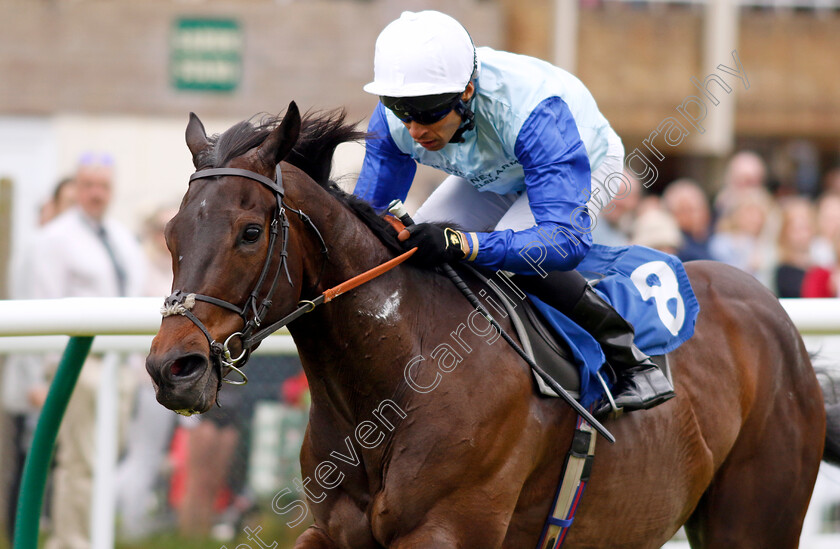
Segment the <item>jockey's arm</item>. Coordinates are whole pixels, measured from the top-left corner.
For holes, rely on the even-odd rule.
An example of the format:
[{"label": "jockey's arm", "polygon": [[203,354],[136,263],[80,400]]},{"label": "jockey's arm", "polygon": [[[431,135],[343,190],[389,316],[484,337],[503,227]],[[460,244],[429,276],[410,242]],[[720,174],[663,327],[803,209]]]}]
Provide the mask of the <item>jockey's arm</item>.
[{"label": "jockey's arm", "polygon": [[399,150],[390,134],[384,111],[385,107],[379,102],[372,115],[367,129],[368,135],[365,145],[366,151],[362,168],[353,192],[357,196],[367,201],[379,212],[385,211],[393,199],[405,200],[416,172],[416,162],[408,155]]},{"label": "jockey's arm", "polygon": [[[527,195],[536,225],[522,231],[504,230],[477,234],[478,252],[472,248],[474,240],[468,237],[475,263],[494,269],[502,269],[520,274],[536,274],[542,270],[546,271],[574,269],[587,253],[592,243],[590,221],[586,207],[591,181],[589,160],[574,119],[565,102],[556,96],[545,100],[536,107],[520,129],[513,151],[523,167]],[[539,257],[539,267],[534,266]]]}]

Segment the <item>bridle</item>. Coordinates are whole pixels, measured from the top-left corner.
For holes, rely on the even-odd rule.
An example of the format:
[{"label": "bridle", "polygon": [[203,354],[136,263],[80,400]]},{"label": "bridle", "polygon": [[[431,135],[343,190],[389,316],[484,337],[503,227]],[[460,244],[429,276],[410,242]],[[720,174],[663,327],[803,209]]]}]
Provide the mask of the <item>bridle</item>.
[{"label": "bridle", "polygon": [[[225,300],[210,296],[176,289],[165,300],[160,313],[165,317],[177,314],[187,317],[202,331],[210,346],[210,360],[219,375],[219,380],[238,385],[247,383],[248,379],[244,372],[240,369],[247,361],[253,348],[272,333],[315,307],[317,302],[303,300],[295,311],[267,327],[258,331],[272,305],[272,298],[280,280],[281,273],[285,272],[288,283],[293,286],[288,267],[288,234],[290,225],[286,214],[287,210],[296,214],[315,233],[321,244],[322,270],[328,256],[328,248],[321,234],[309,216],[285,203],[282,173],[278,163],[274,180],[249,170],[229,167],[199,170],[190,176],[189,181],[227,176],[242,177],[262,184],[273,192],[276,203],[269,231],[269,243],[265,261],[256,284],[243,305],[238,306]],[[243,319],[244,325],[242,329],[229,335],[221,344],[214,339],[205,325],[191,310],[197,300],[209,303],[236,313]],[[268,277],[274,251],[278,244],[279,235],[280,262],[263,297],[259,297]],[[241,351],[238,357],[233,357],[229,347],[230,341],[237,337],[241,340]],[[241,376],[241,380],[229,380],[224,378],[231,370]]]}]

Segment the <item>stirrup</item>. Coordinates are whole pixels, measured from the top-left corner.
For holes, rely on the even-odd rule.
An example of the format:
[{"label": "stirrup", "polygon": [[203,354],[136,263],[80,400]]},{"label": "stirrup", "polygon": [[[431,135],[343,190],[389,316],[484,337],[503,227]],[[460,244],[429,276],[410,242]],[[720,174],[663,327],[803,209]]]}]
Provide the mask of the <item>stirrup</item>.
[{"label": "stirrup", "polygon": [[603,377],[601,372],[599,370],[596,375],[604,391],[604,393],[610,405],[611,410],[608,415],[614,418],[620,417],[623,413],[624,409],[617,406],[611,391],[609,387]]}]

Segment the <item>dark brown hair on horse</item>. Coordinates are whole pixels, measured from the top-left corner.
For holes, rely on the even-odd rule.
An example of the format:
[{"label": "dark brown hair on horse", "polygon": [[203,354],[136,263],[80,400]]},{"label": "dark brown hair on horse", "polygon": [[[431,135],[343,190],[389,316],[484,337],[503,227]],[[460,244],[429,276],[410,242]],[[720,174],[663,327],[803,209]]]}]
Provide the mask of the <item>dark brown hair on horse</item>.
[{"label": "dark brown hair on horse", "polygon": [[[287,523],[314,517],[314,524],[297,540],[297,549],[380,548],[527,548],[536,546],[550,507],[575,424],[575,415],[563,401],[537,396],[529,368],[503,341],[462,329],[473,309],[446,277],[405,264],[288,324],[311,387],[312,408],[301,456],[303,480],[296,485],[296,504],[274,509]],[[618,443],[600,445],[586,493],[566,541],[567,547],[659,548],[684,524],[693,547],[796,547],[823,451],[827,427],[821,393],[803,342],[778,300],[750,276],[720,263],[696,262],[685,265],[701,307],[694,337],[670,355],[677,397],[658,407],[606,422]],[[214,343],[231,339],[253,315],[235,311],[257,293],[256,305],[269,301],[262,324],[273,322],[333,286],[392,258],[395,253],[369,228],[371,212],[327,182],[332,153],[339,143],[361,137],[339,114],[311,116],[303,121],[293,103],[280,123],[242,123],[210,139],[196,116],[191,116],[186,137],[197,169],[221,168],[220,175],[203,174],[191,182],[178,213],[165,230],[173,260],[174,288],[234,305],[230,308],[211,301],[172,300],[174,314],[164,317],[146,362],[161,404],[187,413],[206,411],[215,403],[224,371],[214,367]],[[279,219],[278,204],[289,227],[271,244],[272,225]],[[272,185],[281,170],[284,196],[280,202]],[[205,332],[183,312],[190,312],[204,327]],[[270,280],[278,281],[272,295],[267,295]]]}]

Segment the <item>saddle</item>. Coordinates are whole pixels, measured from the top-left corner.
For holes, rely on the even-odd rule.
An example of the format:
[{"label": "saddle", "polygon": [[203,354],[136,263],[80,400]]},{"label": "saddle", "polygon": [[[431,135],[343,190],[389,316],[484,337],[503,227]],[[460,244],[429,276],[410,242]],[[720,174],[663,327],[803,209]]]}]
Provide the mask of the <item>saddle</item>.
[{"label": "saddle", "polygon": [[[497,284],[489,280],[487,276],[471,265],[463,264],[458,266],[466,269],[495,295],[497,302],[503,306],[515,330],[522,347],[535,362],[575,399],[580,399],[580,371],[573,354],[564,338],[557,333],[527,296],[511,295],[515,292],[503,284]],[[601,383],[607,398],[611,398],[608,387],[615,382],[616,376],[611,366],[607,362],[600,370]],[[667,354],[650,357],[671,381],[670,367]],[[546,396],[557,397],[557,394],[534,372],[534,378],[540,393]]]}]

